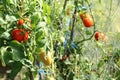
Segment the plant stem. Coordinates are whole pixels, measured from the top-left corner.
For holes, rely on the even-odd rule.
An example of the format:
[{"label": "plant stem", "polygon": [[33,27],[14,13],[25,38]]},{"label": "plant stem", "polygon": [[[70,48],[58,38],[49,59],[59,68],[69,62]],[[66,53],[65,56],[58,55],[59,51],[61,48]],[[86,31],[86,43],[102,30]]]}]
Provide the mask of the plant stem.
[{"label": "plant stem", "polygon": [[70,41],[73,41],[74,27],[75,27],[76,19],[77,8],[75,8],[73,16],[73,21],[71,33],[70,37]]},{"label": "plant stem", "polygon": [[19,3],[21,13],[22,11],[22,0],[19,0],[20,4]]},{"label": "plant stem", "polygon": [[65,10],[67,4],[67,0],[65,0],[63,7],[63,10]]},{"label": "plant stem", "polygon": [[31,70],[30,69],[29,67],[29,71],[30,75],[29,76],[30,80],[34,80],[34,78]]}]

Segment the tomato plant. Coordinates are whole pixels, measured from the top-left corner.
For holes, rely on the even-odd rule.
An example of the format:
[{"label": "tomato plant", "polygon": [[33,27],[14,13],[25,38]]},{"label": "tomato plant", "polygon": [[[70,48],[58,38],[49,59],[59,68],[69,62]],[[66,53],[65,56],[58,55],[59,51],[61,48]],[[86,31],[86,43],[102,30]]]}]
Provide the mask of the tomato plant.
[{"label": "tomato plant", "polygon": [[1,0],[0,3],[0,61],[0,80],[2,76],[6,76],[6,80],[40,80],[44,79],[64,80],[109,80],[113,79],[120,80],[119,76],[120,72],[119,68],[120,64],[119,55],[120,50],[119,47],[120,42],[119,23],[117,20],[116,15],[119,19],[119,8],[119,1],[115,0],[33,0],[35,1],[29,0]]}]

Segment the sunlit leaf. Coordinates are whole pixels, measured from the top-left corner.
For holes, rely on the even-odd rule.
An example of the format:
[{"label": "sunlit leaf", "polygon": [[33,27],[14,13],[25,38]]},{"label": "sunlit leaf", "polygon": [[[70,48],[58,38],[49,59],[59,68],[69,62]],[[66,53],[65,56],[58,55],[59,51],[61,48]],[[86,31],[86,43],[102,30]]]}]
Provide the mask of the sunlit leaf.
[{"label": "sunlit leaf", "polygon": [[16,21],[17,20],[15,16],[12,16],[6,15],[6,20],[9,21]]}]

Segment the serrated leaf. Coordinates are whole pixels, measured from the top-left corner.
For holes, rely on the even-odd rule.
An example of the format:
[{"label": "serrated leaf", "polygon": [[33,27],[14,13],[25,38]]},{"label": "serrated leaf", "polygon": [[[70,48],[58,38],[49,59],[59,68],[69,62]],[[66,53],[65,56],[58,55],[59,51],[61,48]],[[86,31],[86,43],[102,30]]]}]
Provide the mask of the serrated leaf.
[{"label": "serrated leaf", "polygon": [[13,62],[10,64],[10,65],[12,69],[11,68],[10,78],[13,79],[21,69],[23,65],[22,66],[21,62],[17,61]]},{"label": "serrated leaf", "polygon": [[18,61],[19,61],[24,58],[26,57],[25,54],[25,50],[24,46],[17,41],[13,40],[15,41],[11,41],[9,44],[12,50],[13,60]]}]

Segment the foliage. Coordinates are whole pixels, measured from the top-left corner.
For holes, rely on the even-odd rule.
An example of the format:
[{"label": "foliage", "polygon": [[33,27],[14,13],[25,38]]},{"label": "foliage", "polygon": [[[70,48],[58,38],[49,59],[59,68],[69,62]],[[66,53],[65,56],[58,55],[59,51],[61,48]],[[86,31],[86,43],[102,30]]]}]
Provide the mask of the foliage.
[{"label": "foliage", "polygon": [[[23,70],[25,76],[21,76],[23,80],[28,80],[28,78],[31,80],[36,80],[36,77],[55,80],[55,79],[60,80],[97,80],[97,79],[104,80],[109,80],[114,79],[119,80],[120,78],[119,73],[120,75],[120,52],[119,45],[120,33],[116,30],[120,30],[120,27],[113,27],[114,24],[118,24],[114,16],[117,13],[112,13],[117,7],[112,5],[112,0],[108,1],[96,0],[66,0],[62,1],[58,0],[1,0],[0,3],[0,60],[0,67],[6,68],[7,66],[11,70],[8,76],[8,79],[13,79],[17,76],[19,72]],[[13,38],[12,31],[16,28],[21,29],[28,33],[29,36],[27,41],[22,41],[20,42],[14,39]],[[96,41],[94,38],[95,31],[103,32],[105,36],[101,39]],[[83,16],[81,20],[80,14],[88,13],[90,15],[89,17]],[[85,27],[86,22],[88,25],[91,19],[93,24],[88,27]],[[24,21],[20,26],[18,21],[22,19]],[[118,6],[120,2],[114,1],[114,3]],[[83,18],[87,19],[85,23],[82,19]],[[50,55],[49,60],[47,55]],[[44,65],[47,63],[48,61],[48,65]],[[113,19],[116,21],[114,23]],[[42,55],[43,51],[45,53]],[[25,73],[24,69],[25,67]],[[109,3],[109,8],[108,6]],[[106,10],[107,7],[107,12]]]}]

